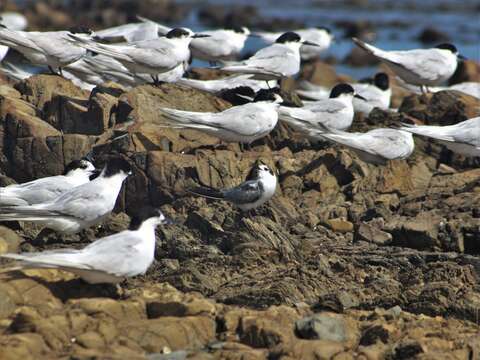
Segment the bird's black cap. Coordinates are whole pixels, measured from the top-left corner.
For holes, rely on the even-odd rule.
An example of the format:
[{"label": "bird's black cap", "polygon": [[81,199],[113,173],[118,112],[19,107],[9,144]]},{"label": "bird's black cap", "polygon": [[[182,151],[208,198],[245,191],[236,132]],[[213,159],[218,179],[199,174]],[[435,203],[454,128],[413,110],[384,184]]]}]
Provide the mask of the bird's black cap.
[{"label": "bird's black cap", "polygon": [[110,177],[122,172],[129,175],[132,173],[132,168],[128,161],[120,157],[116,157],[108,160],[105,166],[104,172],[104,176],[106,177]]},{"label": "bird's black cap", "polygon": [[317,29],[326,31],[328,34],[331,34],[331,29],[328,27],[323,26],[319,26],[315,28],[317,28]]},{"label": "bird's black cap", "polygon": [[450,50],[452,53],[457,54],[458,52],[457,48],[452,44],[448,43],[443,43],[436,46],[437,50],[438,49]]},{"label": "bird's black cap", "polygon": [[389,87],[389,78],[387,74],[382,72],[375,74],[374,80],[373,82],[375,86],[382,90],[387,90]]},{"label": "bird's black cap", "polygon": [[164,223],[171,222],[166,219],[160,210],[151,206],[142,206],[139,210],[135,211],[131,218],[129,226],[129,230],[138,230],[144,221],[153,218],[163,217]]},{"label": "bird's black cap", "polygon": [[272,89],[262,89],[258,91],[254,99],[254,102],[267,101],[275,101],[276,99],[275,95],[279,93],[279,91],[274,88]]},{"label": "bird's black cap", "polygon": [[287,32],[283,34],[278,38],[277,37],[276,43],[280,43],[297,42],[301,42],[301,38],[297,33],[293,32]]},{"label": "bird's black cap", "polygon": [[338,84],[334,87],[333,88],[330,93],[330,98],[334,98],[338,97],[343,94],[354,94],[354,90],[352,86],[348,84],[344,83],[339,83],[341,84]]},{"label": "bird's black cap", "polygon": [[87,160],[81,159],[79,160],[74,160],[67,165],[64,170],[63,175],[65,175],[69,173],[71,171],[78,169],[87,169],[89,164],[88,165]]},{"label": "bird's black cap", "polygon": [[245,27],[235,26],[231,26],[233,27],[228,27],[225,29],[230,30],[231,30],[235,32],[235,33],[244,34],[245,32]]},{"label": "bird's black cap", "polygon": [[242,105],[250,102],[254,99],[256,95],[254,90],[250,87],[246,86],[240,86],[232,89],[227,89],[222,91],[217,95],[220,97],[234,105]]},{"label": "bird's black cap", "polygon": [[171,30],[165,35],[165,36],[170,39],[173,38],[179,38],[183,36],[189,36],[190,34],[188,31],[182,28],[175,28]]},{"label": "bird's black cap", "polygon": [[68,29],[69,31],[70,32],[74,34],[82,34],[80,33],[87,34],[92,34],[93,32],[90,28],[83,26],[75,26]]}]

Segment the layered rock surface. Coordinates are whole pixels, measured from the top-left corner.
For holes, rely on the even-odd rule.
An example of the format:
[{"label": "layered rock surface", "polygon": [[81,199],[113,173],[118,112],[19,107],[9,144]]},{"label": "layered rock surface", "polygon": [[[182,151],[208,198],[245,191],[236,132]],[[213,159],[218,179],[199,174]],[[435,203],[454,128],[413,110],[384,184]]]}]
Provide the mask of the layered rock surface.
[{"label": "layered rock surface", "polygon": [[[216,138],[195,131],[166,128],[157,109],[167,107],[197,111],[220,111],[232,105],[210,94],[175,85],[141,86],[127,91],[112,83],[96,88],[90,94],[57,76],[39,75],[12,86],[6,82],[0,86],[0,185],[61,173],[68,162],[92,151],[100,168],[108,155],[117,153],[132,160],[134,175],[128,178],[116,206],[116,213],[102,226],[68,238],[51,237],[47,243],[34,240],[39,229],[27,223],[0,226],[0,251],[36,251],[64,246],[83,247],[93,239],[126,228],[130,212],[145,202],[159,207],[177,223],[157,230],[156,262],[145,276],[126,281],[120,296],[114,289],[87,285],[67,273],[51,271],[0,274],[0,358],[72,358],[229,359],[297,359],[350,358],[381,359],[436,358],[446,352],[459,359],[480,357],[478,320],[480,261],[480,171],[474,160],[447,153],[436,143],[416,137],[416,151],[407,161],[395,161],[382,168],[362,163],[354,153],[336,146],[312,145],[281,123],[271,135],[254,143],[251,150],[242,152],[237,144],[223,144]],[[406,121],[448,125],[480,114],[478,100],[450,91],[427,96],[397,94],[402,114],[375,110],[367,118],[357,118],[352,129],[361,131]],[[195,183],[218,187],[239,184],[258,158],[278,171],[279,185],[273,200],[247,217],[227,203],[193,197],[184,190]],[[310,63],[303,76],[314,78],[327,67]]]}]

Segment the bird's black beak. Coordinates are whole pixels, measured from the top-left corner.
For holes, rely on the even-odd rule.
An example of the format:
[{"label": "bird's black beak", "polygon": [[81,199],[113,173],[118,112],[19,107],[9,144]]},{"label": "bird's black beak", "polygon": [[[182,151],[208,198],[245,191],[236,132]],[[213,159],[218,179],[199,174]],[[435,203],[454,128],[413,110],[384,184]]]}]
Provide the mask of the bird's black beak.
[{"label": "bird's black beak", "polygon": [[164,219],[162,221],[162,225],[173,225],[177,223],[177,222],[171,219],[172,218],[164,217]]},{"label": "bird's black beak", "polygon": [[100,175],[101,171],[102,170],[96,169],[94,171],[93,169],[89,177],[90,182],[91,181],[98,177]]},{"label": "bird's black beak", "polygon": [[210,37],[210,35],[204,34],[195,34],[191,37],[194,38],[203,38]]},{"label": "bird's black beak", "polygon": [[85,159],[92,163],[94,162],[93,152],[93,148],[91,151],[84,156],[84,160]]},{"label": "bird's black beak", "polygon": [[303,41],[302,44],[305,45],[320,47],[321,46],[317,44],[309,41]]},{"label": "bird's black beak", "polygon": [[355,94],[354,97],[362,100],[367,101],[367,99],[362,96],[358,94]]},{"label": "bird's black beak", "polygon": [[460,54],[459,55],[458,53],[457,58],[462,61],[468,60],[468,58]]}]

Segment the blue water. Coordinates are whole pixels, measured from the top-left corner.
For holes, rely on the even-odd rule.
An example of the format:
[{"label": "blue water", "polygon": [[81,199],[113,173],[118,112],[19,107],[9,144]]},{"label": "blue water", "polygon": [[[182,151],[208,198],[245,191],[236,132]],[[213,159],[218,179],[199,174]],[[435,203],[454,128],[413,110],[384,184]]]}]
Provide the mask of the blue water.
[{"label": "blue water", "polygon": [[[351,40],[343,37],[344,30],[334,25],[338,20],[369,21],[375,25],[376,31],[374,44],[385,49],[407,49],[429,47],[419,42],[416,38],[425,27],[433,27],[447,34],[463,56],[480,62],[480,6],[477,0],[442,0],[406,1],[394,2],[390,0],[378,0],[365,2],[366,6],[342,6],[343,1],[307,0],[267,0],[255,2],[248,0],[211,0],[199,2],[182,0],[178,2],[193,4],[195,8],[184,22],[175,25],[186,26],[198,31],[207,29],[198,19],[198,9],[208,4],[224,5],[228,6],[239,5],[256,5],[262,16],[269,17],[293,19],[304,23],[308,26],[326,26],[331,28],[337,40],[323,56],[332,55],[340,61],[349,53],[354,45]],[[338,72],[347,74],[356,78],[368,76],[375,72],[376,68],[354,68],[340,64],[336,66]],[[249,54],[264,45],[259,39],[250,38],[245,49]],[[193,66],[206,66],[204,62],[194,61]],[[449,7],[447,12],[441,9],[439,3]],[[417,8],[412,11],[407,4],[414,4]],[[356,3],[365,3],[360,0]]]}]

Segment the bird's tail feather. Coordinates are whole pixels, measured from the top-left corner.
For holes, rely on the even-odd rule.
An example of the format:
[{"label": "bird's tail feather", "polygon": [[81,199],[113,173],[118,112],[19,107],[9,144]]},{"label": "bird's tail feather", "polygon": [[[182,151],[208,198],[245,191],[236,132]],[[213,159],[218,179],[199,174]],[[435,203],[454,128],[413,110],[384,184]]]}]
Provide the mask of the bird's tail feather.
[{"label": "bird's tail feather", "polygon": [[222,199],[224,198],[224,194],[220,191],[216,189],[209,187],[204,186],[200,186],[198,187],[185,190],[190,193],[208,198],[215,199]]},{"label": "bird's tail feather", "polygon": [[380,52],[380,49],[377,48],[362,41],[355,37],[353,37],[352,40],[361,48],[367,52],[372,54],[375,55]]},{"label": "bird's tail feather", "polygon": [[131,62],[130,57],[126,55],[111,49],[107,47],[107,45],[100,44],[72,34],[68,34],[70,38],[74,39],[74,43],[81,47],[93,52],[111,57],[118,60],[123,61]]}]

